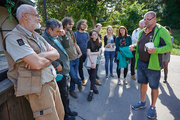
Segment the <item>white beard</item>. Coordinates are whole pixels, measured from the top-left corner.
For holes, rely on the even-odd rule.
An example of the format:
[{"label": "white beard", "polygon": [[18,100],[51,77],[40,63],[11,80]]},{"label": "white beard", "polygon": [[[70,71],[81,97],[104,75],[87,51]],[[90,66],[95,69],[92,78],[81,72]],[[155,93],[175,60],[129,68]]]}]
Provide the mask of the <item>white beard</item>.
[{"label": "white beard", "polygon": [[35,29],[40,29],[41,28],[41,24],[39,23],[34,25]]}]

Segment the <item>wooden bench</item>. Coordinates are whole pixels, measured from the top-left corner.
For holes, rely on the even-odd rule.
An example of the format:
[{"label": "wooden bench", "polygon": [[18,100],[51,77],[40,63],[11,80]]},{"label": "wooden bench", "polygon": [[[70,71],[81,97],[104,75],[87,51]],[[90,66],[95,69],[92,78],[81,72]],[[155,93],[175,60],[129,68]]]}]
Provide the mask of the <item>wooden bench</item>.
[{"label": "wooden bench", "polygon": [[22,96],[23,97],[16,97],[14,94],[14,90],[13,86],[14,86],[12,82],[7,78],[7,74],[6,74],[8,69],[5,69],[0,71],[0,120],[36,120],[33,117],[32,111],[30,107],[30,105],[26,98]]}]

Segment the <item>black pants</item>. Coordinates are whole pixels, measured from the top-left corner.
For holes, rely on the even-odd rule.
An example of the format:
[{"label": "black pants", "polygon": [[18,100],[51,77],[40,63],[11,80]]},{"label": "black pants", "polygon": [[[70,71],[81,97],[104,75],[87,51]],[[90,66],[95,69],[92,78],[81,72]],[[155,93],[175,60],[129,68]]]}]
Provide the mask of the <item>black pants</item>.
[{"label": "black pants", "polygon": [[[91,82],[90,90],[94,90],[95,82],[96,81],[97,69],[89,69],[88,71],[89,75],[89,78]],[[97,68],[97,66],[95,67]]]},{"label": "black pants", "polygon": [[135,55],[136,51],[132,51],[133,57],[132,59],[131,57],[131,75],[135,75],[135,71],[134,66],[135,68],[135,63],[136,59],[135,61]]},{"label": "black pants", "polygon": [[[98,76],[99,78],[98,73],[98,72],[96,72],[96,78],[99,79]],[[98,71],[99,64],[96,65],[96,70]]]},{"label": "black pants", "polygon": [[[122,68],[118,69],[118,65],[119,61],[117,62],[117,66],[116,70],[118,78],[120,78],[121,70],[121,69]],[[126,68],[124,68],[124,78],[126,78],[128,70],[128,63]]]},{"label": "black pants", "polygon": [[71,111],[69,107],[69,98],[68,91],[67,78],[64,74],[63,77],[61,81],[57,81],[57,82],[61,96],[62,102],[64,107],[65,115],[66,117]]},{"label": "black pants", "polygon": [[79,75],[82,81],[83,80],[84,80],[83,68],[83,64],[85,61],[87,57],[87,54],[85,53],[83,53],[81,57],[79,59]]}]

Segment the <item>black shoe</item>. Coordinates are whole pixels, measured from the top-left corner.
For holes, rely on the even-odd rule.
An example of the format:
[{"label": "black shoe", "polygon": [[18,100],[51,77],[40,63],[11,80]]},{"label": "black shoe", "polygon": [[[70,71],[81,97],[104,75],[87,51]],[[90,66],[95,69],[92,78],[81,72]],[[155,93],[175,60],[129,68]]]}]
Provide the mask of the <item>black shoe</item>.
[{"label": "black shoe", "polygon": [[78,96],[74,91],[69,93],[72,97],[77,99],[78,97]]},{"label": "black shoe", "polygon": [[91,101],[93,96],[93,92],[89,92],[89,94],[87,100],[90,101]]},{"label": "black shoe", "polygon": [[94,86],[94,90],[92,91],[96,94],[99,94],[99,92],[96,86]]},{"label": "black shoe", "polygon": [[78,85],[78,89],[80,93],[82,90],[82,85]]},{"label": "black shoe", "polygon": [[67,115],[72,116],[77,116],[79,114],[77,112],[73,111],[72,111]]},{"label": "black shoe", "polygon": [[73,116],[65,116],[64,120],[75,120],[75,117]]},{"label": "black shoe", "polygon": [[99,79],[101,78],[97,75],[96,74],[96,79],[100,80]]},{"label": "black shoe", "polygon": [[167,83],[167,76],[165,76],[164,79],[163,83]]}]

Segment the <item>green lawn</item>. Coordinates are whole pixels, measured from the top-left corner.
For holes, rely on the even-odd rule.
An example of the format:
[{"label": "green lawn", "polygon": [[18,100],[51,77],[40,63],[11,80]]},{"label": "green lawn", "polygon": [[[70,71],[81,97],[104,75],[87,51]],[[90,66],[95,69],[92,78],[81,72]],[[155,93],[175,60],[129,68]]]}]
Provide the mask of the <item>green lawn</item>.
[{"label": "green lawn", "polygon": [[170,34],[174,37],[173,48],[171,51],[171,54],[180,55],[180,29],[172,29],[172,34]]}]

